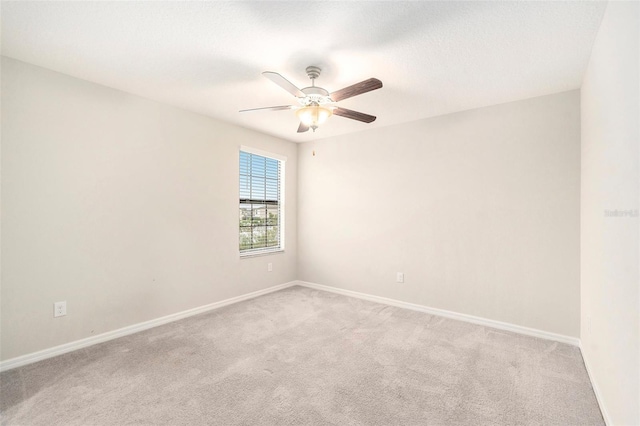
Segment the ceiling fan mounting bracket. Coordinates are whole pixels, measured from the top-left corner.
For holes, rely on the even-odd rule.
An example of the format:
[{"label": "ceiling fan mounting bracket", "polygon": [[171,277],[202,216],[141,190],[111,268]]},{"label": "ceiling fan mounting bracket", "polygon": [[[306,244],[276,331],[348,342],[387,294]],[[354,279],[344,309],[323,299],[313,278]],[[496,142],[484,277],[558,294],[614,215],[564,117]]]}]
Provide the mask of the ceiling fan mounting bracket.
[{"label": "ceiling fan mounting bracket", "polygon": [[306,68],[306,72],[308,76],[311,80],[313,80],[319,77],[322,69],[316,66],[309,66]]}]

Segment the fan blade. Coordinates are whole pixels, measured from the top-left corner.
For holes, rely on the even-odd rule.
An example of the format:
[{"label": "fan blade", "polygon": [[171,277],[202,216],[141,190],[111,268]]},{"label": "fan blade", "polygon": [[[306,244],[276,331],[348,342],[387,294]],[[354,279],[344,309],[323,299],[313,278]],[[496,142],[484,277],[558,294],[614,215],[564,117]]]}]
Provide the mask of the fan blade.
[{"label": "fan blade", "polygon": [[238,111],[241,112],[246,112],[262,110],[271,110],[275,111],[282,110],[289,110],[295,107],[292,105],[282,105],[284,106],[279,106],[267,107],[248,109]]},{"label": "fan blade", "polygon": [[376,120],[375,116],[370,115],[340,107],[335,107],[332,114],[347,118],[367,123],[370,123]]},{"label": "fan blade", "polygon": [[336,102],[358,95],[374,90],[381,88],[383,85],[381,81],[375,78],[371,78],[369,79],[355,84],[334,92],[330,94],[330,98],[335,102]]},{"label": "fan blade", "polygon": [[298,88],[281,75],[274,72],[266,71],[261,74],[293,95],[297,97],[305,97],[305,94]]},{"label": "fan blade", "polygon": [[309,126],[306,125],[301,122],[297,131],[299,133],[307,132],[309,130]]}]

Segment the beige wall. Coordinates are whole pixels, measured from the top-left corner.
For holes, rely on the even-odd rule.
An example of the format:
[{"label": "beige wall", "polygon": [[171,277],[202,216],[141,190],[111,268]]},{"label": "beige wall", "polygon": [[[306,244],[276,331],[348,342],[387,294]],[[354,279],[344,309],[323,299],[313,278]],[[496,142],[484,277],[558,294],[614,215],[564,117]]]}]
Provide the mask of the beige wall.
[{"label": "beige wall", "polygon": [[[484,108],[299,145],[298,154],[298,259],[298,276],[302,280],[395,299],[576,337],[579,333],[579,206],[580,140],[579,91],[568,92]],[[405,272],[405,284],[396,283],[396,272]]]},{"label": "beige wall", "polygon": [[[286,282],[296,279],[296,145],[199,115],[3,57],[2,62],[2,258],[1,312],[3,360]],[[286,253],[240,260],[238,252],[238,149],[242,144],[288,156],[286,175]],[[68,316],[53,319],[53,302],[64,300],[68,303]],[[273,272],[267,272],[267,262],[273,262]]]},{"label": "beige wall", "polygon": [[581,215],[581,338],[584,357],[590,368],[594,384],[600,392],[604,407],[612,423],[618,425],[640,425],[640,407],[639,296],[639,217],[607,217],[604,212],[617,210],[626,211],[639,209],[639,145],[640,141],[639,120],[640,115],[639,78],[639,44],[640,8],[637,2],[610,2],[594,45],[589,65],[583,83],[581,95],[582,134]]}]

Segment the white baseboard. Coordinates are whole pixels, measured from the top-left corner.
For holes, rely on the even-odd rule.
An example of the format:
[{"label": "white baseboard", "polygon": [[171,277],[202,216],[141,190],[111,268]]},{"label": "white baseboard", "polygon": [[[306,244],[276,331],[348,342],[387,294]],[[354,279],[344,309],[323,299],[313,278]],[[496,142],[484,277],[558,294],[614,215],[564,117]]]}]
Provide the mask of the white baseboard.
[{"label": "white baseboard", "polygon": [[580,349],[585,366],[588,375],[602,415],[606,425],[614,425],[607,411],[603,401],[602,394],[592,373],[592,369],[590,368],[590,364],[587,356],[586,356],[581,343],[580,345]]},{"label": "white baseboard", "polygon": [[545,339],[564,343],[576,346],[580,346],[580,339],[575,337],[568,336],[531,328],[484,318],[425,306],[383,297],[343,289],[319,284],[301,281],[295,281],[296,284],[302,286],[366,300],[421,312],[489,327],[521,334]]},{"label": "white baseboard", "polygon": [[50,348],[2,361],[0,361],[0,372],[12,369],[93,345],[125,336],[145,330],[216,309],[250,299],[296,285],[296,280],[228,299],[158,318],[111,331]]}]

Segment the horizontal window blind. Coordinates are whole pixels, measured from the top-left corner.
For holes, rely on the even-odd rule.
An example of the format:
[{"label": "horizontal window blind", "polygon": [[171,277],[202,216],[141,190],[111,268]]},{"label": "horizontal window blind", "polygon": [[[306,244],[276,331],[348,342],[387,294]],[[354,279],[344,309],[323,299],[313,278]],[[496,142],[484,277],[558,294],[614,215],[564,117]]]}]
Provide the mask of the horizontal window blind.
[{"label": "horizontal window blind", "polygon": [[239,202],[239,248],[241,253],[246,253],[277,250],[281,248],[281,175],[282,161],[246,152],[240,150],[240,166],[239,177],[240,181]]}]

